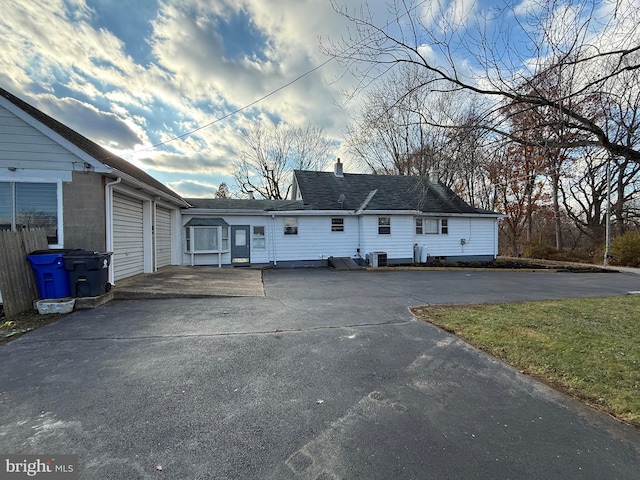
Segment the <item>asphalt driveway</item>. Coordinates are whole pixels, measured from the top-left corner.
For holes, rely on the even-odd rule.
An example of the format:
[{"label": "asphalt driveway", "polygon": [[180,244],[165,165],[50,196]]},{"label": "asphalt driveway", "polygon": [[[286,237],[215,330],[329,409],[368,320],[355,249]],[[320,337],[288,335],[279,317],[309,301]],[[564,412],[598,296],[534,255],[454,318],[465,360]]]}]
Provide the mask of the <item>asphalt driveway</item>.
[{"label": "asphalt driveway", "polygon": [[636,479],[640,470],[640,432],[574,402],[430,325],[413,320],[406,307],[423,304],[495,302],[619,294],[640,290],[640,277],[628,274],[481,272],[336,272],[328,270],[272,270],[264,273],[265,297],[115,301],[94,310],[78,311],[0,348],[0,453],[79,453],[81,479],[433,479],[454,478],[515,479]]}]

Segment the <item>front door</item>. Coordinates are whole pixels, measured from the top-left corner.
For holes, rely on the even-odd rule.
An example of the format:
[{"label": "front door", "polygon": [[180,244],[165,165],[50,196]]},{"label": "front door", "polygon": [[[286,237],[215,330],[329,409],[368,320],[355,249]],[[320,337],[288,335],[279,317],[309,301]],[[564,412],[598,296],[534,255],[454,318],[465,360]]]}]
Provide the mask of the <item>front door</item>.
[{"label": "front door", "polygon": [[231,225],[231,264],[250,264],[250,237],[249,239],[250,226],[244,225],[236,226],[238,225]]}]

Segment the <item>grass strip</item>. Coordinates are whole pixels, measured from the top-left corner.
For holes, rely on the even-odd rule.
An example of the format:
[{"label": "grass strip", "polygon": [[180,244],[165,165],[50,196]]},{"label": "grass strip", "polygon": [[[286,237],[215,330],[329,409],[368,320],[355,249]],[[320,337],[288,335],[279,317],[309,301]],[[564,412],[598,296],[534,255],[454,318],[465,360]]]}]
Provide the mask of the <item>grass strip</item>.
[{"label": "grass strip", "polygon": [[521,371],[532,375],[561,390],[605,411],[626,422],[640,427],[640,295],[491,305],[418,307],[412,310],[415,316],[455,334],[471,344],[503,360]]}]

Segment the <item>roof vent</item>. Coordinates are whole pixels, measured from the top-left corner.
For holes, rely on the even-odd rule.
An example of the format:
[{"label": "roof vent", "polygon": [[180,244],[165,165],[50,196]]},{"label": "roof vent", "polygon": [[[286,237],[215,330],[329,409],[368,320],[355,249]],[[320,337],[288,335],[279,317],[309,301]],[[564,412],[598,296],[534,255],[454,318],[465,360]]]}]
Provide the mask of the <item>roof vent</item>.
[{"label": "roof vent", "polygon": [[343,193],[341,193],[338,199],[338,203],[342,209],[345,199],[345,194]]},{"label": "roof vent", "polygon": [[341,162],[340,163],[340,158],[338,158],[336,163],[334,167],[334,173],[336,177],[343,177],[343,166]]},{"label": "roof vent", "polygon": [[254,196],[254,192],[253,190],[249,190],[248,192],[247,190],[248,199],[252,199],[256,198]]}]

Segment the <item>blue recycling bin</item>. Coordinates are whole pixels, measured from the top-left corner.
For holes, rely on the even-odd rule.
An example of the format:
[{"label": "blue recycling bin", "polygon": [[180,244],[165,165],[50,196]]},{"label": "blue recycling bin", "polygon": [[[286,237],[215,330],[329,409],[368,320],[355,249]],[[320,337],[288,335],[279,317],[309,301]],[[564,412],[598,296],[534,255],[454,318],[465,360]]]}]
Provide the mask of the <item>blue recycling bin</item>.
[{"label": "blue recycling bin", "polygon": [[69,277],[64,262],[64,251],[48,251],[42,250],[30,253],[27,257],[35,274],[39,294],[41,299],[60,298],[69,297],[70,293]]}]

